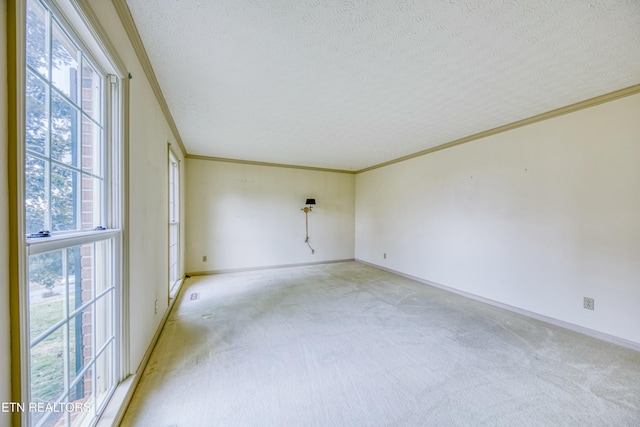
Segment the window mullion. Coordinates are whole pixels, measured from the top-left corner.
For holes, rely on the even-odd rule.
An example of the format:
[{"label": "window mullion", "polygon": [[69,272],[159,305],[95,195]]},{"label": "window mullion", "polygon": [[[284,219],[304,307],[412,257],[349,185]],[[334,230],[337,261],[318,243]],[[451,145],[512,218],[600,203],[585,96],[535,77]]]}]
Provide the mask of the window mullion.
[{"label": "window mullion", "polygon": [[[80,172],[83,168],[82,157],[84,141],[83,140],[82,117],[83,106],[82,105],[82,88],[80,85],[80,80],[82,72],[82,55],[78,53],[80,57],[79,64],[79,71],[76,73],[75,86],[78,109],[76,113],[76,121],[75,125],[76,139],[74,144],[72,136],[72,158],[74,157],[73,148],[75,148],[75,161]],[[79,230],[83,229],[83,209],[82,205],[84,200],[83,187],[84,174],[81,171],[80,173],[72,175],[76,181],[74,190],[75,204],[75,222],[74,227]]]},{"label": "window mullion", "polygon": [[[92,406],[94,414],[98,411],[97,404],[97,376],[98,356],[96,347],[97,305],[96,303],[97,299],[96,294],[98,289],[97,284],[95,266],[98,263],[94,263],[94,268],[92,271],[92,289],[93,301],[91,313],[92,320],[91,325],[91,346],[93,353],[92,359],[93,367],[92,371],[91,392]],[[93,249],[93,253],[94,259],[97,259],[96,246],[94,242]]]},{"label": "window mullion", "polygon": [[53,50],[52,47],[53,42],[52,39],[52,27],[53,29],[52,21],[53,17],[49,9],[45,7],[46,18],[45,31],[47,49],[48,65],[47,63],[48,73],[47,80],[49,81],[51,80],[53,64],[52,57]]},{"label": "window mullion", "polygon": [[47,157],[45,161],[45,200],[46,206],[44,226],[45,230],[52,230],[51,191],[51,166],[50,162],[52,142],[51,140],[52,130],[52,104],[51,79],[53,64],[52,55],[53,55],[51,30],[52,28],[52,17],[50,11],[45,8],[46,17],[45,34],[46,39],[48,64],[47,62],[48,74],[47,79],[45,83],[46,87],[47,119],[47,135],[45,139],[45,153]]},{"label": "window mullion", "polygon": [[[109,153],[109,156],[104,156],[101,162],[102,174],[104,178],[102,191],[111,194],[114,192],[114,186],[119,185],[119,182],[115,182],[112,172],[113,167],[112,163],[115,156],[115,147],[112,142],[116,133],[114,127],[115,123],[113,119],[116,115],[116,104],[115,99],[117,95],[118,81],[116,75],[106,75],[105,80],[106,84],[103,85],[103,89],[104,103],[105,107],[103,113],[103,136],[101,142],[103,146],[102,149],[104,153]],[[115,223],[118,215],[113,198],[107,198],[102,214],[102,222],[111,226]]]},{"label": "window mullion", "polygon": [[69,318],[69,273],[68,250],[64,249],[62,251],[62,271],[64,275],[63,283],[65,284],[64,298],[63,302],[64,312],[64,316],[66,320],[66,323],[63,328],[63,348],[64,350],[62,359],[63,359],[64,392],[69,393],[69,375],[70,377],[69,368],[69,354],[70,330],[71,322]]}]

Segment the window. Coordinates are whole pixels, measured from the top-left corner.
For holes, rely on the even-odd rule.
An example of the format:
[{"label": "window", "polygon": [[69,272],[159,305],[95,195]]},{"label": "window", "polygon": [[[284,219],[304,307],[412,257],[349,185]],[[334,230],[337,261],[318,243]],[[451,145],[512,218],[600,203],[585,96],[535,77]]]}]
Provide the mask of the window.
[{"label": "window", "polygon": [[32,0],[28,2],[27,23],[26,120],[26,232],[33,233],[41,230],[58,231],[89,230],[101,225],[105,221],[103,197],[105,176],[103,166],[104,116],[103,88],[105,79],[88,58],[77,46],[42,4]]},{"label": "window", "polygon": [[79,425],[95,418],[115,385],[115,345],[114,306],[115,293],[113,263],[115,242],[113,238],[42,253],[31,253],[29,257],[29,281],[30,391],[29,402],[39,404],[73,405],[71,411],[37,411],[31,413],[31,425]]},{"label": "window", "polygon": [[169,285],[170,291],[180,282],[179,253],[179,226],[179,162],[169,149]]},{"label": "window", "polygon": [[121,235],[114,206],[119,206],[118,172],[117,143],[118,79],[107,74],[103,65],[97,62],[55,6],[43,0],[28,0],[26,26],[24,203],[25,207],[24,223],[27,234],[27,278],[24,307],[27,313],[26,339],[28,362],[27,402],[41,406],[42,410],[25,411],[23,424],[33,426],[68,426],[91,425],[96,421],[118,381],[118,314]]}]

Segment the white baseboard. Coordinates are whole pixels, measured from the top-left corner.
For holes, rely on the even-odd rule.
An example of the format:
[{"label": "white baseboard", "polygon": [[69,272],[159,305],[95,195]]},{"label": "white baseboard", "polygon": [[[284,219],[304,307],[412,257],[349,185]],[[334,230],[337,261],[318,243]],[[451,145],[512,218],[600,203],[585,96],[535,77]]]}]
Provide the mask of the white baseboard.
[{"label": "white baseboard", "polygon": [[356,260],[352,258],[350,259],[329,260],[323,261],[305,263],[285,264],[265,266],[260,266],[243,268],[210,270],[204,271],[188,272],[187,275],[192,276],[209,275],[214,274],[231,273],[262,270],[283,268],[318,265],[327,264],[347,262],[353,262]]},{"label": "white baseboard", "polygon": [[418,282],[450,292],[481,302],[538,320],[543,322],[607,342],[640,352],[640,344],[629,340],[564,321],[533,312],[517,307],[486,298],[437,283],[418,277],[365,261],[357,259],[355,261],[369,266],[395,274]]}]

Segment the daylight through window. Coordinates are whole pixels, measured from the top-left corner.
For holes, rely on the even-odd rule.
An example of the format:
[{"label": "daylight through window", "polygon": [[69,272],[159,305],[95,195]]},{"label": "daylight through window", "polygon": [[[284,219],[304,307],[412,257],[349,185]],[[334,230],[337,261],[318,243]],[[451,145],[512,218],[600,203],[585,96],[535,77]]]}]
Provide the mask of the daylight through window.
[{"label": "daylight through window", "polygon": [[[29,373],[28,402],[48,404],[74,404],[78,411],[37,411],[26,415],[31,426],[73,426],[90,424],[95,421],[118,381],[117,368],[118,335],[116,325],[120,244],[120,232],[108,207],[117,205],[118,189],[110,184],[117,162],[112,155],[115,120],[113,113],[118,93],[117,81],[100,68],[77,37],[63,22],[55,8],[44,1],[28,0],[26,28],[25,141],[25,228],[28,235],[28,280],[27,289]],[[36,237],[34,233],[49,231],[50,237]]]}]

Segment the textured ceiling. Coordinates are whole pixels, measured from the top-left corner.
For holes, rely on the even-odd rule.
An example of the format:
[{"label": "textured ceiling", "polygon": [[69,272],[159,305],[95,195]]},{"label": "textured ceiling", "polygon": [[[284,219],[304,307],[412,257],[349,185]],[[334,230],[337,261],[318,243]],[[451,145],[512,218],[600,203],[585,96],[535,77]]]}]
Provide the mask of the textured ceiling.
[{"label": "textured ceiling", "polygon": [[358,170],[596,96],[640,83],[640,0],[425,1],[374,0],[126,0],[188,154],[349,170]]}]

